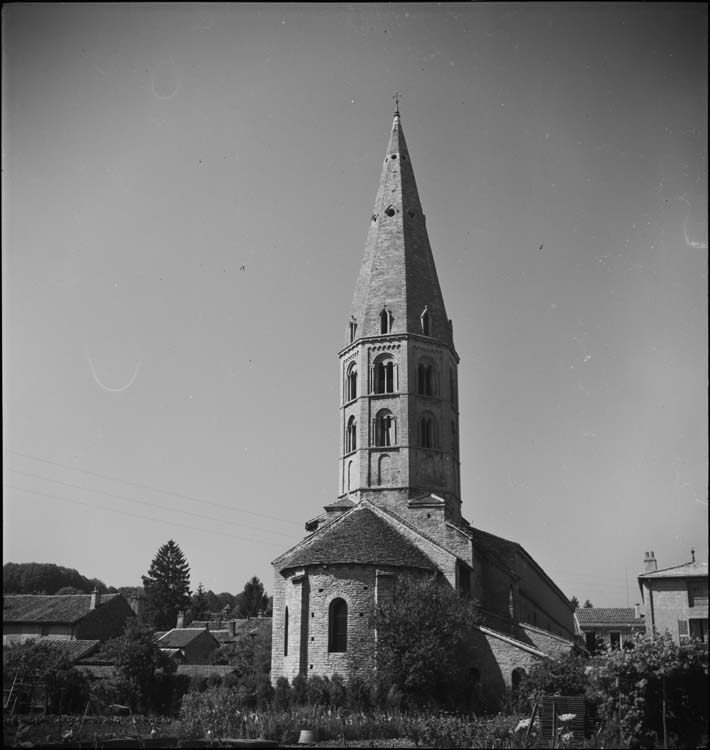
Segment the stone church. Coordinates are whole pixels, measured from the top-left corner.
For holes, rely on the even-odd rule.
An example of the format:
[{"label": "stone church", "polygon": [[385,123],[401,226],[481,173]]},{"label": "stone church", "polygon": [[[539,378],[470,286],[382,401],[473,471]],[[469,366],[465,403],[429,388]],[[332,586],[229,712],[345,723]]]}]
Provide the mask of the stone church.
[{"label": "stone church", "polygon": [[372,673],[377,639],[370,620],[378,605],[390,599],[398,575],[441,575],[454,589],[479,601],[483,621],[471,627],[477,661],[470,665],[471,678],[495,703],[537,659],[571,650],[575,634],[573,609],[563,593],[521,545],[472,526],[462,515],[459,444],[458,356],[437,275],[411,161],[397,107],[392,126],[351,309],[343,348],[339,351],[340,399],[339,492],[326,511],[306,524],[307,537],[274,560],[273,636],[271,678],[339,674],[344,677]]}]

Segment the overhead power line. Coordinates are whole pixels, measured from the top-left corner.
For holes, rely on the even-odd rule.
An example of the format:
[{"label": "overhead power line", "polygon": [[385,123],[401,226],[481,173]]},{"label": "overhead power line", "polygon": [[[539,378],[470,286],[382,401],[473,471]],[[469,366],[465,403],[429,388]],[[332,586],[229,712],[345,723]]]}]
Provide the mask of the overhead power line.
[{"label": "overhead power line", "polygon": [[232,525],[247,529],[274,534],[293,539],[293,535],[285,532],[244,524],[238,521],[231,521],[226,519],[211,517],[173,507],[162,505],[148,501],[128,497],[108,492],[104,490],[89,488],[55,479],[41,476],[9,467],[9,471],[15,473],[72,488],[79,489],[85,492],[101,494],[118,499],[130,502],[173,512],[178,512],[198,518],[219,523]]},{"label": "overhead power line", "polygon": [[277,542],[257,539],[253,537],[248,538],[230,534],[223,533],[218,531],[213,531],[168,520],[164,518],[154,518],[132,513],[128,511],[120,510],[77,500],[70,498],[66,498],[35,490],[16,486],[3,482],[3,486],[9,488],[62,501],[85,506],[97,510],[102,510],[162,524],[166,524],[204,533],[223,536],[233,540],[238,540],[267,545],[275,544]]},{"label": "overhead power line", "polygon": [[178,492],[118,478],[65,464],[7,448],[7,452],[33,460],[108,480],[159,493],[209,505],[232,511],[237,511],[252,515],[298,526],[300,523],[279,517],[235,507]]}]

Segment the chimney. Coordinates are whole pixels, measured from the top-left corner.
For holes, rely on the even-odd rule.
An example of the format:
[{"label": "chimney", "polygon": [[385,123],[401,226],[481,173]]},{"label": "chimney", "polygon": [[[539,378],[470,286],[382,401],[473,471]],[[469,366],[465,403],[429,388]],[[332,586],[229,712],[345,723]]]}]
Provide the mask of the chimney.
[{"label": "chimney", "polygon": [[695,561],[695,552],[694,548],[691,548],[691,557],[692,559],[691,561],[694,565]]},{"label": "chimney", "polygon": [[654,551],[650,551],[645,553],[644,564],[644,572],[647,573],[653,572],[657,570],[657,562],[654,555]]},{"label": "chimney", "polygon": [[96,587],[95,587],[91,595],[90,606],[90,610],[93,610],[99,607],[101,603],[101,594]]},{"label": "chimney", "polygon": [[228,623],[229,633],[230,637],[234,638],[236,635],[236,621],[231,619]]},{"label": "chimney", "polygon": [[634,615],[635,619],[639,620],[641,616],[640,607],[640,603],[635,603],[634,606]]},{"label": "chimney", "polygon": [[180,629],[184,628],[184,611],[180,610],[177,615],[176,628]]}]

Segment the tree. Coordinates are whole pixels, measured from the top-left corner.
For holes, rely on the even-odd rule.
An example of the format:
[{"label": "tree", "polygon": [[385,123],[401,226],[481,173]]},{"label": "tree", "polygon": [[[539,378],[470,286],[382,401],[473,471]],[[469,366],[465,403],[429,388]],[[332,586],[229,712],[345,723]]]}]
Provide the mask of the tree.
[{"label": "tree", "polygon": [[268,601],[263,584],[258,577],[254,576],[245,584],[243,591],[236,598],[236,602],[234,610],[235,616],[239,618],[253,617],[266,610]]},{"label": "tree", "polygon": [[470,637],[470,625],[479,621],[476,605],[470,600],[461,597],[447,584],[431,578],[421,579],[407,577],[397,580],[392,602],[380,608],[374,619],[377,635],[377,670],[383,691],[391,690],[394,685],[401,693],[407,703],[421,705],[437,700],[439,704],[454,707],[468,700],[467,691],[470,684],[469,669],[473,660]]},{"label": "tree", "polygon": [[50,641],[46,640],[38,641],[29,640],[22,644],[14,645],[5,650],[3,657],[4,682],[11,684],[16,675],[20,682],[34,683],[38,682],[44,686],[48,713],[71,713],[83,710],[89,693],[89,683],[84,674],[74,668],[66,652]]},{"label": "tree", "polygon": [[231,610],[234,608],[236,601],[236,597],[232,594],[228,592],[223,592],[216,595],[220,602],[220,607],[223,611],[226,607],[227,610]]},{"label": "tree", "polygon": [[570,600],[570,604],[574,610],[578,609],[580,605],[579,606],[579,601],[576,596],[573,596]]},{"label": "tree", "polygon": [[149,615],[157,629],[166,629],[174,627],[176,623],[177,613],[188,608],[190,604],[189,576],[190,568],[180,548],[172,539],[161,547],[152,562],[147,576],[143,576],[142,580],[148,604]]},{"label": "tree", "polygon": [[583,605],[583,608],[593,608],[593,606],[592,602],[588,599],[586,599]]},{"label": "tree", "polygon": [[177,668],[176,663],[160,650],[151,629],[132,618],[127,621],[123,635],[106,643],[102,654],[113,662],[117,677],[116,690],[121,699],[129,704],[133,711],[145,712],[159,707],[163,696],[159,695],[161,688],[161,670],[164,676],[173,674]]},{"label": "tree", "polygon": [[205,619],[208,613],[208,607],[207,600],[204,589],[201,582],[198,585],[197,591],[193,594],[191,607],[193,620],[201,620]]}]

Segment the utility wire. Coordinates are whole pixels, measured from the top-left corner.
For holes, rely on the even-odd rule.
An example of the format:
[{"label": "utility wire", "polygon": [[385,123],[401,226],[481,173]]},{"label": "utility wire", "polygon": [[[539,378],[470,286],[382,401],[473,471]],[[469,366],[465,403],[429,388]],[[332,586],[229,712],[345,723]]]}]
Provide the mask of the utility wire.
[{"label": "utility wire", "polygon": [[96,506],[95,504],[58,496],[43,492],[15,486],[3,482],[3,486],[9,488],[62,501],[86,506],[96,510],[97,509],[141,519],[180,527],[209,534],[224,536],[230,539],[235,540],[245,541],[267,545],[275,544],[274,541],[266,541],[253,538],[247,538],[215,531],[212,531],[167,520],[162,518],[158,519],[103,506]]},{"label": "utility wire", "polygon": [[101,490],[97,489],[83,487],[79,485],[73,484],[23,471],[17,469],[9,468],[10,472],[58,484],[66,487],[78,489],[91,493],[97,493],[134,503],[169,511],[181,513],[205,520],[212,521],[223,524],[228,524],[261,532],[271,533],[293,539],[293,535],[288,533],[245,524],[237,521],[232,521],[220,518],[211,517],[188,511],[143,500],[135,499]]},{"label": "utility wire", "polygon": [[[37,461],[60,467],[66,469],[117,482],[163,494],[170,496],[180,497],[191,501],[214,506],[229,510],[234,511],[234,507],[197,497],[173,491],[166,490],[148,485],[130,481],[71,466],[40,457],[7,448],[7,452]],[[298,526],[302,525],[298,522],[292,521],[283,518],[239,508],[235,508],[240,512]]]}]

